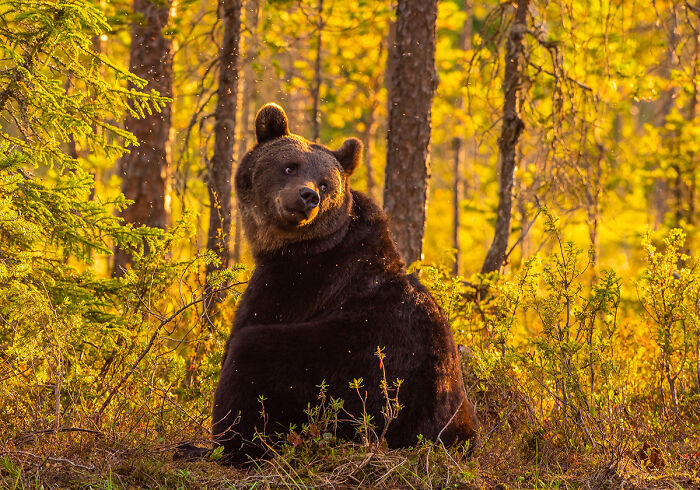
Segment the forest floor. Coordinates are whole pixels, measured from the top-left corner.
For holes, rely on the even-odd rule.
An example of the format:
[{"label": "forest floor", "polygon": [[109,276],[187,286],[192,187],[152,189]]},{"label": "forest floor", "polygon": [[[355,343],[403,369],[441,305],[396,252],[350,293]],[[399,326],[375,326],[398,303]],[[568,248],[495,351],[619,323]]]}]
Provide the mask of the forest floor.
[{"label": "forest floor", "polygon": [[285,446],[280,454],[269,460],[255,462],[243,469],[221,465],[213,461],[185,461],[172,458],[175,452],[172,445],[128,447],[122,443],[108,443],[109,436],[73,432],[39,436],[32,441],[0,446],[0,489],[72,488],[118,489],[127,488],[478,488],[621,488],[700,488],[700,462],[695,452],[674,459],[657,448],[640,448],[634,451],[580,454],[543,450],[529,455],[516,443],[499,440],[477,449],[471,457],[435,444],[424,444],[411,449],[397,451],[345,442],[305,443],[297,447]]}]

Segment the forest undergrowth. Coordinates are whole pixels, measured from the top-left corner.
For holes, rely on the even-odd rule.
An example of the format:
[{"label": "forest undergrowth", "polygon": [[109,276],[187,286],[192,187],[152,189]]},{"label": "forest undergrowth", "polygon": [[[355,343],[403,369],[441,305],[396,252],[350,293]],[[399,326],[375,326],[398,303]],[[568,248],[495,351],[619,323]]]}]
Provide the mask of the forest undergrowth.
[{"label": "forest undergrowth", "polygon": [[[453,326],[462,357],[465,384],[481,421],[479,442],[472,448],[445,448],[440,442],[420,441],[410,450],[389,450],[369,419],[354,413],[362,443],[336,440],[332,426],[342,410],[342,402],[326,399],[324,386],[319,387],[318,405],[307,410],[309,423],[286,434],[282,446],[269,443],[273,457],[242,470],[219,465],[217,452],[197,462],[174,459],[177,445],[183,442],[210,448],[211,399],[236,303],[249,270],[235,266],[219,276],[214,288],[226,289],[228,297],[213,318],[204,311],[204,272],[209,253],[187,261],[172,260],[170,250],[186,241],[192,229],[184,223],[174,227],[124,278],[109,280],[120,297],[108,314],[118,318],[120,327],[96,330],[85,321],[94,305],[81,303],[72,315],[64,315],[47,301],[28,312],[16,302],[2,310],[15,328],[5,347],[0,416],[0,487],[7,488],[70,487],[80,488],[331,487],[618,488],[691,488],[700,484],[700,397],[698,393],[698,320],[700,312],[700,271],[696,260],[684,254],[684,234],[676,229],[660,241],[647,237],[643,243],[647,263],[640,276],[626,282],[611,270],[595,271],[592,257],[565,240],[555,217],[543,208],[552,252],[533,256],[507,276],[454,277],[441,268],[418,264],[414,269],[429,286]],[[388,421],[396,416],[396,401],[386,389]],[[42,326],[27,329],[28,314]],[[381,389],[359,384],[357,391]],[[378,362],[390,352],[379,352]]]}]

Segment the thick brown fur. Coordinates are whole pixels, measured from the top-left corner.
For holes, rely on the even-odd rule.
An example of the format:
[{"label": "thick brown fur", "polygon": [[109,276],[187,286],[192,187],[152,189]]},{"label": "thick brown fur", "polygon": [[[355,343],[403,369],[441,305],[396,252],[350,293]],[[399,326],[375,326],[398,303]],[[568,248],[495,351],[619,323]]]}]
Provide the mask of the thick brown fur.
[{"label": "thick brown fur", "polygon": [[[382,408],[386,403],[379,385],[382,378],[375,352],[379,346],[385,350],[386,381],[405,380],[398,395],[403,408],[387,429],[386,438],[390,448],[415,445],[418,435],[451,444],[474,438],[477,424],[473,406],[466,398],[457,350],[449,324],[429,293],[413,275],[409,275],[391,237],[385,214],[366,196],[349,188],[349,176],[360,161],[361,145],[355,138],[347,140],[336,152],[289,133],[286,116],[279,106],[268,104],[260,110],[255,125],[259,143],[243,159],[236,174],[236,189],[245,230],[257,265],[239,305],[224,356],[220,380],[214,397],[213,432],[218,445],[223,445],[227,461],[235,463],[264,455],[264,449],[253,440],[255,432],[286,433],[292,423],[299,427],[308,421],[304,409],[317,403],[318,387],[325,380],[329,396],[344,400],[346,411],[359,419],[364,408],[356,392],[348,386],[353,379],[362,378],[366,393],[365,410],[372,416],[379,434],[383,425]],[[299,189],[315,189],[321,199],[313,209],[297,204]],[[337,435],[352,439],[356,433],[353,421],[340,422]],[[260,396],[264,397],[265,421],[261,416]]]}]

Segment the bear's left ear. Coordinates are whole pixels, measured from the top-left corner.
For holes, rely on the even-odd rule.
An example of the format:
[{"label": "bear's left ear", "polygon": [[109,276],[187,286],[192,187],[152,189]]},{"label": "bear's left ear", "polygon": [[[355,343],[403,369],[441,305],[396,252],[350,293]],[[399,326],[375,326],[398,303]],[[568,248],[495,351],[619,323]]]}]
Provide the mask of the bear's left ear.
[{"label": "bear's left ear", "polygon": [[258,144],[280,137],[289,135],[288,122],[287,116],[282,107],[274,103],[268,103],[259,110],[256,117],[256,135]]},{"label": "bear's left ear", "polygon": [[360,140],[356,138],[348,138],[339,149],[332,152],[335,157],[339,162],[345,171],[345,176],[350,176],[359,164],[361,160],[363,146]]}]

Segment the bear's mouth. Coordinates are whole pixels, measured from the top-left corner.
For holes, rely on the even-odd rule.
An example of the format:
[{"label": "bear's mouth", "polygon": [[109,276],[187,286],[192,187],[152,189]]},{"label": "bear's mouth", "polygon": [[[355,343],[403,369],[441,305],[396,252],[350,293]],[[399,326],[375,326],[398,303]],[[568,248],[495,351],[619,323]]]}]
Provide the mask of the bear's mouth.
[{"label": "bear's mouth", "polygon": [[279,214],[285,224],[292,227],[301,227],[309,224],[315,217],[317,213],[317,208],[307,211],[292,207],[285,206],[281,206]]}]

